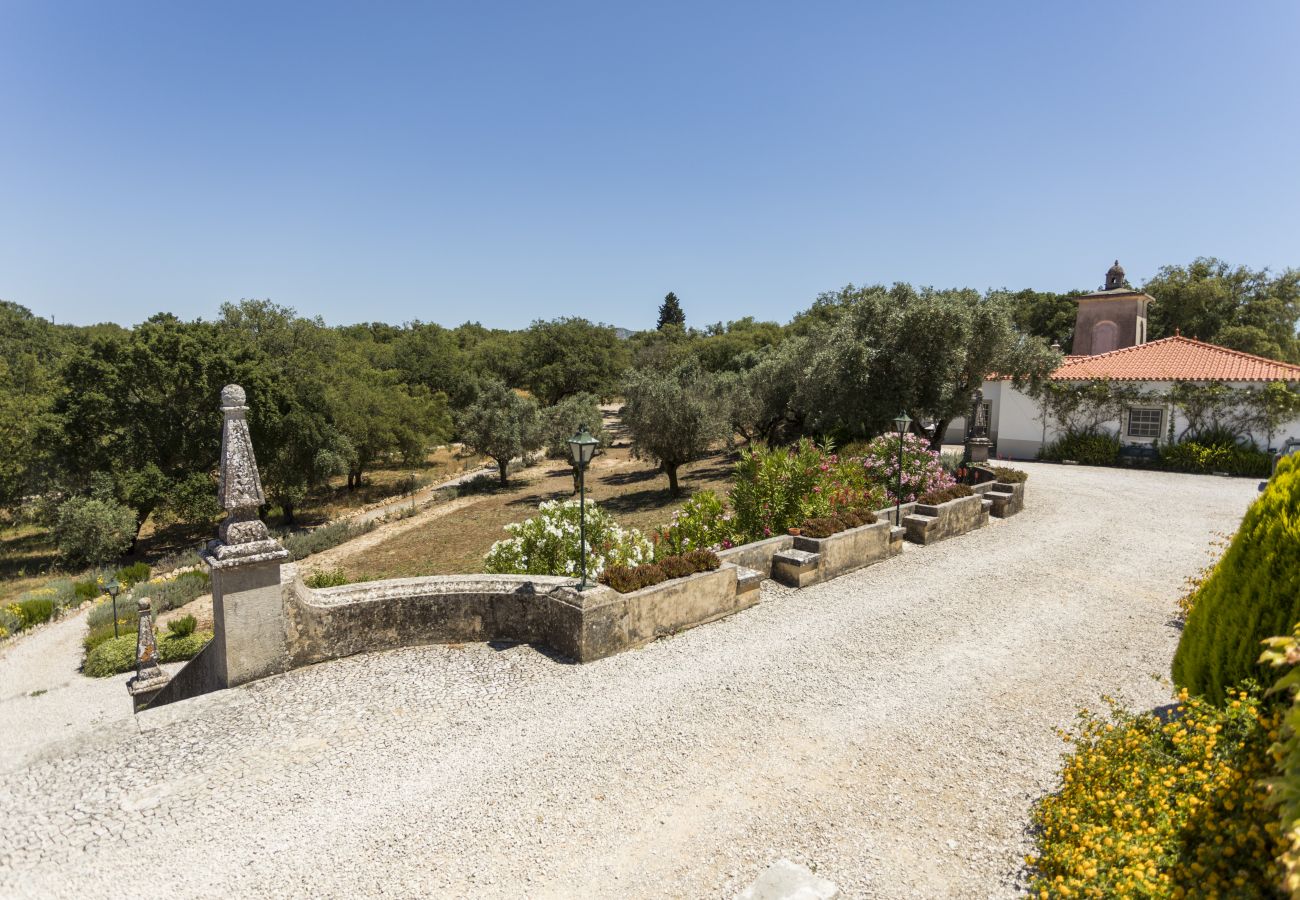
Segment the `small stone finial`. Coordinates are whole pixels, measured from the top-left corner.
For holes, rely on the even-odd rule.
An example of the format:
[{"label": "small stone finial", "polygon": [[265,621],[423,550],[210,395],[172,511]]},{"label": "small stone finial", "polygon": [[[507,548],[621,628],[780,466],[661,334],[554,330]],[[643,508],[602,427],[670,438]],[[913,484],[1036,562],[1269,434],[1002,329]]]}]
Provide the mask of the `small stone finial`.
[{"label": "small stone finial", "polygon": [[169,682],[169,677],[159,666],[156,640],[151,612],[151,600],[147,597],[141,597],[138,602],[138,631],[136,655],[136,675],[126,684],[133,699],[136,711],[144,707]]},{"label": "small stone finial", "polygon": [[1054,340],[1050,346],[1051,350],[1058,353],[1062,352],[1062,347],[1058,340]]},{"label": "small stone finial", "polygon": [[236,384],[225,385],[221,392],[221,405],[223,409],[246,408],[246,393],[242,387]]}]

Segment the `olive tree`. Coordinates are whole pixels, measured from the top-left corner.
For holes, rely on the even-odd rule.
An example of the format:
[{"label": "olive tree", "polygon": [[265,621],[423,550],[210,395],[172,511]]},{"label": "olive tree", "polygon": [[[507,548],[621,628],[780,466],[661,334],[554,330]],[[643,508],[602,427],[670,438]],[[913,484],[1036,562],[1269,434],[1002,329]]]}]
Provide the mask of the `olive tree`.
[{"label": "olive tree", "polygon": [[508,481],[508,466],[511,461],[541,447],[542,438],[537,405],[533,399],[519,394],[500,381],[490,380],[484,382],[475,401],[464,410],[459,419],[459,430],[463,443],[472,450],[494,460],[498,464],[500,483],[504,486]]},{"label": "olive tree", "polygon": [[648,371],[634,371],[625,379],[622,421],[631,433],[633,456],[649,459],[660,466],[669,479],[672,496],[680,495],[678,476],[679,467],[703,456],[713,442],[723,437],[726,431],[726,416],[713,379],[697,362],[692,360],[667,373]]}]

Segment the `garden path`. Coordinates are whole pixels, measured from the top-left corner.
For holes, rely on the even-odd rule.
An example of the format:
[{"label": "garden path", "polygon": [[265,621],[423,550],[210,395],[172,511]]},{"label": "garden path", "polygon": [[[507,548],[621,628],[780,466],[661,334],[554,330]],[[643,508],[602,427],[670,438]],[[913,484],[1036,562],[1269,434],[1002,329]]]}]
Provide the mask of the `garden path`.
[{"label": "garden path", "polygon": [[[44,753],[57,753],[62,746],[85,740],[98,729],[115,722],[131,722],[131,705],[125,686],[130,673],[96,680],[80,674],[86,617],[92,604],[87,604],[77,612],[20,637],[0,651],[0,773],[16,770]],[[166,668],[180,668],[177,663]]]},{"label": "garden path", "polygon": [[796,593],[765,582],[759,605],[723,620],[590,665],[567,665],[525,646],[425,646],[338,660],[145,714],[136,730],[109,724],[0,776],[0,895],[23,897],[253,896],[732,897],[772,860],[787,857],[837,882],[849,897],[1005,897],[1021,891],[1021,857],[1032,848],[1025,828],[1033,802],[1055,787],[1063,745],[1055,732],[1105,693],[1141,709],[1169,701],[1165,677],[1178,633],[1172,621],[1184,579],[1204,565],[1214,533],[1233,529],[1256,491],[1251,480],[1029,464],[1028,508],[1019,516]]}]

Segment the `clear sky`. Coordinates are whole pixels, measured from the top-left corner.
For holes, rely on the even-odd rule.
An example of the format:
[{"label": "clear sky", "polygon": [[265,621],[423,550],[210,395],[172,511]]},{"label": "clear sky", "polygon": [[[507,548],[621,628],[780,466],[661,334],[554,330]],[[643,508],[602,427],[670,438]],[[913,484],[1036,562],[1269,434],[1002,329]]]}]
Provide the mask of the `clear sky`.
[{"label": "clear sky", "polygon": [[823,290],[874,282],[1063,290],[1095,287],[1116,256],[1134,281],[1202,254],[1275,269],[1300,264],[1300,2],[944,3],[325,3],[0,0],[0,296],[61,322],[138,321],[157,311],[213,318],[221,301],[263,296],[332,322],[420,320],[520,328],[533,319],[573,314],[632,328],[652,326],[661,296],[675,290],[692,325],[750,315],[784,322]]}]

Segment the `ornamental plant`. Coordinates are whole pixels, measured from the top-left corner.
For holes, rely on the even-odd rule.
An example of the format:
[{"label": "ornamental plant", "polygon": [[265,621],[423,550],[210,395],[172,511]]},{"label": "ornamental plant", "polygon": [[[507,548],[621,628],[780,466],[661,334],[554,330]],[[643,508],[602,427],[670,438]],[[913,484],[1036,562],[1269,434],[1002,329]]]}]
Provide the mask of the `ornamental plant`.
[{"label": "ornamental plant", "polygon": [[1270,745],[1278,738],[1280,708],[1261,703],[1256,690],[1235,690],[1220,708],[1182,692],[1171,715],[1126,713],[1110,701],[1110,717],[1081,712],[1079,734],[1064,738],[1076,747],[1063,769],[1061,791],[1042,800],[1033,812],[1039,852],[1027,860],[1034,874],[1032,889],[1040,897],[1273,897],[1282,878],[1280,829],[1263,782],[1274,771]]},{"label": "ornamental plant", "polygon": [[1271,748],[1275,758],[1276,777],[1268,782],[1269,802],[1277,808],[1283,846],[1280,861],[1285,869],[1284,888],[1292,898],[1300,897],[1300,665],[1300,624],[1291,636],[1269,638],[1260,661],[1276,668],[1289,668],[1270,689],[1270,694],[1279,694],[1289,699],[1282,713],[1281,739]]},{"label": "ornamental plant", "polygon": [[[510,537],[494,544],[485,557],[486,572],[497,574],[518,574],[578,576],[581,570],[581,544],[579,534],[579,500],[543,502],[539,507],[539,514],[523,522],[505,525]],[[631,567],[649,561],[653,554],[650,542],[638,529],[621,527],[593,501],[586,499],[587,572],[589,577],[598,577],[607,567],[615,565]]]},{"label": "ornamental plant", "polygon": [[1213,702],[1221,702],[1232,687],[1247,678],[1266,683],[1271,673],[1258,663],[1260,642],[1273,636],[1288,634],[1300,617],[1300,496],[1300,457],[1293,455],[1280,459],[1276,473],[1266,488],[1247,511],[1224,556],[1190,601],[1186,622],[1173,662],[1173,678],[1178,685]]},{"label": "ornamental plant", "polygon": [[655,560],[659,561],[667,556],[678,555],[701,549],[708,550],[726,549],[735,545],[733,516],[728,512],[725,502],[712,490],[703,490],[694,495],[675,513],[671,522],[653,532],[651,538]]},{"label": "ornamental plant", "polygon": [[[902,438],[902,503],[910,502],[929,492],[944,489],[956,483],[955,479],[942,465],[940,454],[930,449],[927,440],[910,433]],[[880,487],[890,504],[897,502],[899,478],[899,435],[884,434],[863,445],[859,462],[868,483]]]}]

